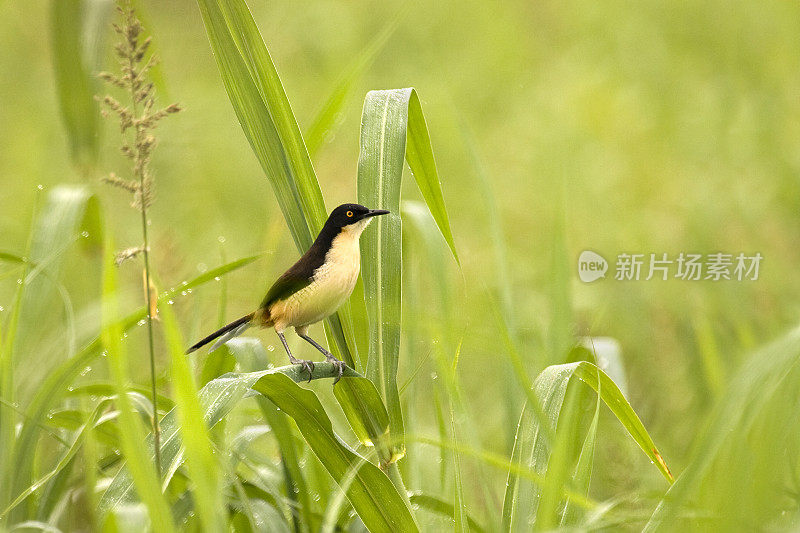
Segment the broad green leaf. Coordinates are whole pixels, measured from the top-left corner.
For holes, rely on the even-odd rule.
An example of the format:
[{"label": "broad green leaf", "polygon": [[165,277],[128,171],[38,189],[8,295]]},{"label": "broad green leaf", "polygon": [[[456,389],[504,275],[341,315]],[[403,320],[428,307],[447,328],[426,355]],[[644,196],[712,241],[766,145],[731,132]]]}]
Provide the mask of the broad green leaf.
[{"label": "broad green leaf", "polygon": [[404,159],[408,162],[425,201],[454,256],[458,260],[433,156],[428,131],[416,92],[410,89],[372,91],[367,94],[363,107],[358,176],[358,192],[359,202],[371,208],[389,209],[391,214],[380,217],[374,223],[378,228],[366,231],[361,239],[364,291],[370,322],[370,353],[367,366],[367,376],[376,384],[387,406],[395,446],[392,454],[400,458],[404,453],[402,413],[396,379],[399,354],[401,307],[401,274],[402,270],[400,200],[400,194]]},{"label": "broad green leaf", "polygon": [[50,0],[50,32],[52,48],[52,57],[59,105],[70,145],[73,161],[81,170],[86,171],[93,166],[97,158],[99,143],[99,124],[100,114],[94,97],[98,90],[98,84],[91,70],[83,41],[87,6],[84,0]]},{"label": "broad green leaf", "polygon": [[[253,385],[263,376],[275,373],[280,373],[295,381],[308,381],[308,374],[297,364],[269,370],[243,374],[227,374],[209,382],[198,392],[198,401],[208,428],[212,428],[222,420],[233,408],[237,403],[247,395]],[[172,409],[161,419],[161,454],[164,467],[162,485],[166,487],[184,460],[179,430],[180,426],[176,409]],[[101,510],[107,511],[122,504],[130,503],[135,501],[133,481],[127,469],[122,468],[105,492],[100,502]],[[332,363],[316,363],[311,379],[325,379],[335,377],[336,372]],[[153,450],[152,435],[147,435],[147,449]],[[345,372],[345,376],[359,376],[349,368]]]},{"label": "broad green leaf", "polygon": [[[277,72],[245,0],[198,0],[198,4],[221,75],[232,105],[248,141],[272,186],[299,252],[305,253],[328,217],[320,188],[306,147]],[[345,304],[333,315],[326,320],[326,333],[331,351],[339,355],[350,366],[356,368],[357,356],[349,304]]]},{"label": "broad green leaf", "polygon": [[[582,361],[573,363],[547,367],[535,380],[533,387],[536,397],[541,399],[541,406],[546,419],[543,421],[533,415],[527,402],[521,416],[511,462],[520,466],[524,465],[545,478],[547,486],[547,471],[552,451],[558,447],[558,443],[562,412],[564,408],[564,399],[571,380],[577,378],[593,388],[623,426],[626,431],[668,480],[672,482],[673,478],[655,445],[633,409],[611,379],[592,363]],[[528,531],[537,515],[541,485],[522,480],[514,471],[509,473],[503,509],[503,528],[509,531]],[[542,422],[550,426],[550,431],[556,435],[555,440],[545,438]]]},{"label": "broad green leaf", "polygon": [[333,431],[331,423],[316,395],[312,392],[299,387],[284,375],[270,374],[261,378],[253,388],[267,397],[283,411],[293,418],[308,444],[333,478],[339,483],[352,471],[356,472],[346,491],[348,498],[364,524],[371,532],[414,532],[418,530],[413,516],[390,479],[379,469],[350,450]]},{"label": "broad green leaf", "polygon": [[[594,454],[601,401],[601,396],[597,393],[594,414],[581,448],[579,456],[572,475],[572,486],[574,490],[580,491],[582,495],[588,496],[589,487],[593,468]],[[568,499],[565,506],[561,521],[561,527],[579,524],[580,519],[583,515],[583,510],[571,500]]]},{"label": "broad green leaf", "polygon": [[375,446],[381,465],[386,465],[393,461],[389,444],[391,439],[388,414],[374,384],[366,378],[354,378],[341,381],[334,386],[334,394],[355,434],[362,444],[369,446]]},{"label": "broad green leaf", "polygon": [[[352,470],[356,471],[353,482],[348,489],[348,497],[364,522],[373,531],[417,531],[413,517],[389,479],[379,469],[350,450],[333,432],[331,423],[314,393],[296,386],[293,382],[305,381],[307,374],[296,365],[245,374],[230,374],[209,382],[199,393],[199,402],[202,407],[206,424],[213,428],[252,388],[274,403],[285,413],[292,417],[311,448],[334,479],[340,480]],[[167,468],[164,484],[168,483],[183,460],[182,448],[177,417],[174,409],[162,418],[162,457]],[[101,499],[101,509],[105,512],[124,504],[134,502],[133,481],[127,468],[122,468]],[[317,363],[312,379],[333,378],[337,372],[331,363]],[[152,438],[147,438],[148,447],[152,449]],[[349,368],[346,375],[357,377]]]}]

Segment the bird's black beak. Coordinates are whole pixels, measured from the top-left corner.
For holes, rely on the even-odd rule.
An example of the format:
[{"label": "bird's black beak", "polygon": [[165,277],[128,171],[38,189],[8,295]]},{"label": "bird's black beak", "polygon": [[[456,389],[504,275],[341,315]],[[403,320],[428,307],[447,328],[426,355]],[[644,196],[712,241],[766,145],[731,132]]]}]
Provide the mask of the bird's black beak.
[{"label": "bird's black beak", "polygon": [[382,215],[391,213],[389,212],[391,211],[378,209],[374,209],[369,211],[364,215],[364,219],[365,218]]}]

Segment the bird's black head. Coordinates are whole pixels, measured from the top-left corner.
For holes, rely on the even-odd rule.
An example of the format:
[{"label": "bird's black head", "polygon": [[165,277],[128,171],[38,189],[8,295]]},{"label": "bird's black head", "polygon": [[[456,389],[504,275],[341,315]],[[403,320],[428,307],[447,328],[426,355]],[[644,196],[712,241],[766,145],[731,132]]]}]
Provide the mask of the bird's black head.
[{"label": "bird's black head", "polygon": [[389,214],[388,210],[373,210],[359,204],[350,203],[343,204],[334,209],[331,213],[325,226],[328,226],[341,229],[378,215]]}]

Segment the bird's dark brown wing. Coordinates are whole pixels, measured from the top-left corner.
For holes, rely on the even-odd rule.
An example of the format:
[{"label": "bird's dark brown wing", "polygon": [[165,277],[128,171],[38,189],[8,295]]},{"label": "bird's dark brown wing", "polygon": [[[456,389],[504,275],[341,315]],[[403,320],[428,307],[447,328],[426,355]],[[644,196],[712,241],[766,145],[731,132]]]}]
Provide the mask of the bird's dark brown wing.
[{"label": "bird's dark brown wing", "polygon": [[318,239],[304,255],[282,275],[280,276],[270,288],[261,303],[260,308],[268,309],[274,302],[285,299],[309,285],[313,280],[314,273],[324,262],[326,251]]}]

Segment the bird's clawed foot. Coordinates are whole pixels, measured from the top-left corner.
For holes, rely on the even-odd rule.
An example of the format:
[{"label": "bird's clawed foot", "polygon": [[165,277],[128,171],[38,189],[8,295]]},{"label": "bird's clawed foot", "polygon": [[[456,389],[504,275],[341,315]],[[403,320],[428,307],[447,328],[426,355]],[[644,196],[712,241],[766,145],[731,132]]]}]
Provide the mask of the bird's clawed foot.
[{"label": "bird's clawed foot", "polygon": [[334,365],[337,370],[337,376],[332,384],[334,385],[340,380],[343,374],[346,364],[342,361],[339,360],[331,354],[329,352],[326,356],[326,360]]},{"label": "bird's clawed foot", "polygon": [[308,372],[309,377],[307,382],[310,382],[312,377],[312,373],[314,369],[314,365],[313,361],[307,360],[302,360],[294,358],[295,357],[290,356],[290,362],[293,364],[298,364],[302,366],[304,370]]}]

